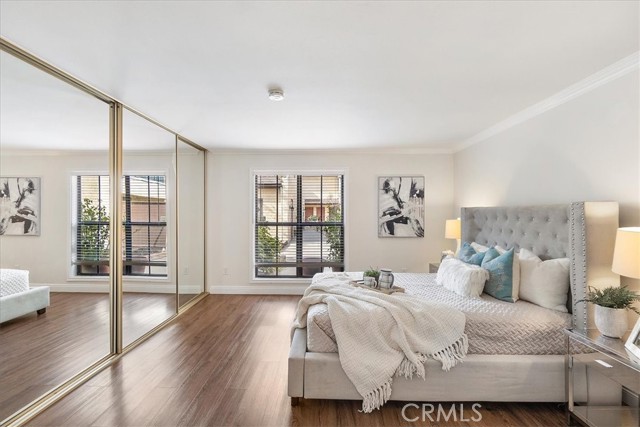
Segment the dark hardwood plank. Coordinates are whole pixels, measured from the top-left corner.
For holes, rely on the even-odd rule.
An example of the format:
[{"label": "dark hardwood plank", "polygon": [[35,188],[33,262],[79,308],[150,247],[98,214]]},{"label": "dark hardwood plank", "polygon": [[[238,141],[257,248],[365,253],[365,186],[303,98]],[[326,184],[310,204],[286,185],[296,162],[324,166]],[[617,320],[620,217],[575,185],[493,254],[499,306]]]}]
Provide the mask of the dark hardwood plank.
[{"label": "dark hardwood plank", "polygon": [[[49,294],[51,304],[46,313],[39,315],[34,313],[0,324],[0,421],[22,407],[109,353],[109,295],[101,293],[53,293]],[[129,342],[143,334],[173,314],[175,310],[175,294],[124,293],[125,337]]]},{"label": "dark hardwood plank", "polygon": [[[565,426],[564,410],[558,404],[515,404],[481,403],[482,420],[470,421],[475,415],[469,403],[465,403],[462,421],[458,410],[456,419],[408,422],[402,418],[403,402],[389,402],[382,410],[369,414],[360,413],[361,401],[302,400],[300,406],[291,407],[286,391],[290,324],[299,297],[275,296],[212,295],[206,298],[174,322],[77,390],[33,420],[29,425],[40,426],[298,426],[470,426],[478,427],[499,426]],[[444,403],[447,410],[457,403]]]}]

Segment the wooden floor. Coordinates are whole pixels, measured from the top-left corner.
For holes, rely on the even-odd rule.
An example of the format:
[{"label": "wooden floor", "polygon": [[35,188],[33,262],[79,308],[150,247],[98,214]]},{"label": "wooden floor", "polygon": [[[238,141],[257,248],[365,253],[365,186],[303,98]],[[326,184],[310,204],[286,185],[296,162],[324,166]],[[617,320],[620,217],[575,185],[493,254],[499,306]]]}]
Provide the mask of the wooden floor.
[{"label": "wooden floor", "polygon": [[[34,313],[0,324],[0,421],[33,400],[71,377],[109,353],[109,294],[91,293],[50,293],[51,304],[46,313],[39,316]],[[148,331],[175,313],[175,294],[125,293],[123,302],[124,322],[123,328],[125,345]]]},{"label": "wooden floor", "polygon": [[[470,419],[478,416],[465,404],[464,421],[445,420],[441,418],[439,422],[405,421],[402,417],[403,402],[390,402],[379,411],[369,414],[360,413],[361,401],[304,400],[300,406],[291,407],[286,389],[289,328],[299,297],[268,296],[211,295],[207,297],[174,322],[28,424],[35,426],[335,426],[565,426],[564,410],[556,404],[483,404],[479,409],[482,419],[476,422]],[[420,413],[412,409],[406,412],[412,419]],[[449,410],[452,404],[445,404],[444,409]]]}]

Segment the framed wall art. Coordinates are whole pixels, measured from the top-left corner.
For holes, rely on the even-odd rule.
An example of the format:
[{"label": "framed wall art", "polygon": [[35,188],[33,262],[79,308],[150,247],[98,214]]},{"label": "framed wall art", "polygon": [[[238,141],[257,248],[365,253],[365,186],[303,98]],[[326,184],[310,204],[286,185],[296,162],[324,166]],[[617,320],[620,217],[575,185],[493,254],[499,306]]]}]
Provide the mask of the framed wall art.
[{"label": "framed wall art", "polygon": [[424,237],[424,198],[425,180],[424,176],[380,176],[378,180],[378,237]]},{"label": "framed wall art", "polygon": [[0,177],[0,235],[25,235],[36,236],[40,234],[41,213],[40,208],[41,204],[40,199],[41,193],[40,178],[36,177]]}]

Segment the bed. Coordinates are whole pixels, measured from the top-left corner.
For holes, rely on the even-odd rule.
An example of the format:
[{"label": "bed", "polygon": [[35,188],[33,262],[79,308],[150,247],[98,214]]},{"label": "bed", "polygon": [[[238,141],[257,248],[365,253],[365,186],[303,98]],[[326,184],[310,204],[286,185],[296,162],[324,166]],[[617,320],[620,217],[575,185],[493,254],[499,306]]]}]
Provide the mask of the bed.
[{"label": "bed", "polygon": [[[570,204],[517,207],[494,207],[462,208],[462,241],[475,242],[487,246],[499,245],[506,248],[526,248],[543,259],[570,258],[570,289],[568,303],[569,314],[550,314],[539,331],[528,331],[525,318],[520,326],[520,339],[513,339],[505,346],[497,348],[490,338],[481,336],[487,324],[501,322],[499,316],[477,316],[468,321],[465,330],[469,336],[470,351],[462,363],[447,372],[440,369],[439,362],[428,360],[425,364],[428,380],[394,378],[390,400],[411,401],[565,402],[565,352],[563,330],[566,326],[584,330],[592,323],[585,303],[579,301],[584,298],[588,286],[619,279],[610,270],[613,244],[618,223],[618,205],[614,202],[578,202]],[[315,399],[346,399],[361,400],[360,396],[342,369],[330,331],[320,305],[310,310],[311,319],[306,329],[294,329],[289,356],[289,374],[288,393],[295,405],[300,398]],[[420,294],[422,288],[438,286],[433,283],[433,274],[407,275],[398,274],[398,279],[408,291]],[[526,348],[522,343],[536,336],[537,349]],[[447,301],[460,309],[464,312],[464,301]],[[530,307],[529,316],[537,317],[535,307]],[[483,296],[484,303],[490,305],[494,302]],[[509,307],[505,307],[503,315],[509,316]],[[539,339],[547,334],[548,340]]]},{"label": "bed", "polygon": [[29,271],[12,269],[0,269],[0,323],[34,312],[40,315],[44,313],[50,302],[49,293],[49,287],[45,286],[31,287],[29,283]]}]

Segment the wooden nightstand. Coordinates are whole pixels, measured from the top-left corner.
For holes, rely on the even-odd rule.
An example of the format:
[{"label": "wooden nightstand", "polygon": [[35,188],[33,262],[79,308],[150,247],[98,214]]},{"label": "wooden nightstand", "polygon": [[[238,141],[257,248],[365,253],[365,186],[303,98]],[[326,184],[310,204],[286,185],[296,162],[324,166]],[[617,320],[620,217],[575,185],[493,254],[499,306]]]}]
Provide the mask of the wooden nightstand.
[{"label": "wooden nightstand", "polygon": [[440,265],[440,262],[436,262],[438,263],[429,263],[429,273],[437,273]]}]

